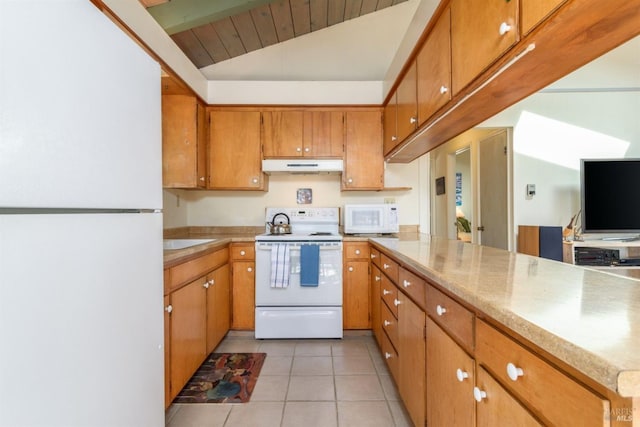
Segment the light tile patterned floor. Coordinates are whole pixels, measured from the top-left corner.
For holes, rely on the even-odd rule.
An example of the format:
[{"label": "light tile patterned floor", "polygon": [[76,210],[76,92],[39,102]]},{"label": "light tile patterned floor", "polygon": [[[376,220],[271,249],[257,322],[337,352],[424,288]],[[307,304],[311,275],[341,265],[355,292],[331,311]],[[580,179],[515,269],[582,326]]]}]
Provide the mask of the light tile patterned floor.
[{"label": "light tile patterned floor", "polygon": [[347,334],[343,340],[256,340],[245,334],[234,334],[226,337],[215,352],[266,352],[267,356],[250,402],[243,404],[174,404],[166,412],[166,427],[315,427],[399,427],[412,426],[410,420],[398,396],[397,391],[373,338],[369,335]]}]

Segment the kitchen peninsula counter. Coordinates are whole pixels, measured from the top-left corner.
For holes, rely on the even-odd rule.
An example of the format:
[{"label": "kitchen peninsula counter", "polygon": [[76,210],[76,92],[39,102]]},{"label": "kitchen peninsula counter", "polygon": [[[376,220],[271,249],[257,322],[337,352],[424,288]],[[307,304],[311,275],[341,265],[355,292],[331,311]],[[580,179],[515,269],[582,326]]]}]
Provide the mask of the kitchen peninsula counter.
[{"label": "kitchen peninsula counter", "polygon": [[596,383],[624,397],[640,397],[640,281],[586,268],[492,248],[414,233],[399,234],[397,238],[372,238],[371,242],[381,250],[386,251],[406,267],[415,271],[456,298],[475,312],[477,316],[491,321],[508,329]]}]

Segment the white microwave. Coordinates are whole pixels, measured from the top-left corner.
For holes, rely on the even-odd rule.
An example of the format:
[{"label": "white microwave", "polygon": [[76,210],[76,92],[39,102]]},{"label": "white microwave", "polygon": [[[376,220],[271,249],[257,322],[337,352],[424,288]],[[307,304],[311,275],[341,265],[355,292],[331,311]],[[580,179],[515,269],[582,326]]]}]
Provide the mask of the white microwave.
[{"label": "white microwave", "polygon": [[380,234],[397,233],[399,230],[398,213],[398,208],[396,204],[348,204],[344,206],[343,214],[344,212],[343,225],[345,234]]}]

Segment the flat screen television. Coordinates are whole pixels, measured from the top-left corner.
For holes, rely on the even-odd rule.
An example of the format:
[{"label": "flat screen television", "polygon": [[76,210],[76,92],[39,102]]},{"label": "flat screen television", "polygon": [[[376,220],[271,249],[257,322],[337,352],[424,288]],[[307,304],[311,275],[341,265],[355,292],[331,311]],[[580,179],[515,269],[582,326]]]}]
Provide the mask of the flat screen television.
[{"label": "flat screen television", "polygon": [[583,233],[640,233],[640,159],[582,159],[581,164],[581,187],[582,227]]}]

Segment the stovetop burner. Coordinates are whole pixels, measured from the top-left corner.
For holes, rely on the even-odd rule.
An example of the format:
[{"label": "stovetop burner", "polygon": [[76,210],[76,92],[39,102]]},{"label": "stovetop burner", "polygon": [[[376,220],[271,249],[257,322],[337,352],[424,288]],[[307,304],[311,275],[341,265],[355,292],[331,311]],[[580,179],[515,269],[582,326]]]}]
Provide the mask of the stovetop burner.
[{"label": "stovetop burner", "polygon": [[333,234],[334,233],[328,232],[315,232],[308,234],[311,236],[329,236]]}]

